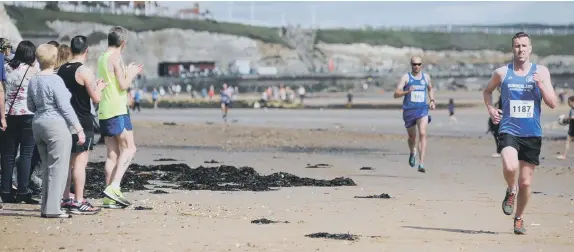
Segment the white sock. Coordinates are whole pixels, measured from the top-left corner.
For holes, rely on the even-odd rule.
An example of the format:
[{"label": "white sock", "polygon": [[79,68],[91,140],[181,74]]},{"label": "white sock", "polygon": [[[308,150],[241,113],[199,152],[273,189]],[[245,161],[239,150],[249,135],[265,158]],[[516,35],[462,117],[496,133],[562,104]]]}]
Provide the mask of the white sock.
[{"label": "white sock", "polygon": [[120,189],[120,182],[115,182],[115,181],[111,183],[111,186],[116,189]]},{"label": "white sock", "polygon": [[508,188],[507,191],[512,193],[516,194],[517,190],[517,188],[515,187],[511,188]]}]

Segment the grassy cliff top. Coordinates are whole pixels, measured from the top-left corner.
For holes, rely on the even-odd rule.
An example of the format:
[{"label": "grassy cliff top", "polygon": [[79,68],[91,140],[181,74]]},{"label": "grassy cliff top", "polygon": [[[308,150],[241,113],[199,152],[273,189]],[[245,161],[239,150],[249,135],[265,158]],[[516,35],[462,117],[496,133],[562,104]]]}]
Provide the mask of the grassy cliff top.
[{"label": "grassy cliff top", "polygon": [[[280,36],[277,28],[263,27],[233,23],[202,21],[204,20],[184,20],[161,17],[151,17],[123,15],[66,12],[18,7],[6,5],[6,10],[9,16],[16,21],[16,25],[22,33],[37,32],[45,32],[51,30],[46,26],[46,21],[61,20],[76,22],[82,21],[112,25],[120,25],[134,31],[144,31],[171,28],[188,29],[241,36],[261,40],[265,42],[287,45]],[[339,43],[343,44],[364,43],[374,45],[386,45],[396,47],[414,47],[429,50],[477,50],[486,49],[504,51],[510,51],[510,35],[485,34],[477,33],[452,33],[418,32],[376,30],[326,29],[318,31],[318,40],[327,43]],[[574,55],[574,51],[571,46],[574,39],[574,34],[565,36],[533,36],[534,53],[543,56],[554,54]]]}]

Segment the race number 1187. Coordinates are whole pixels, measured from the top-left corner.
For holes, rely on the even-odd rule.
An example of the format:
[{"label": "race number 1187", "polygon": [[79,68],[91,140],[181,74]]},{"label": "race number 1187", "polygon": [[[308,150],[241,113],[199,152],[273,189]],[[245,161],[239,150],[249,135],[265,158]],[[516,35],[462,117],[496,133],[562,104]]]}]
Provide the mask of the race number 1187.
[{"label": "race number 1187", "polygon": [[510,100],[510,116],[513,118],[531,118],[533,117],[534,107],[534,101],[530,100]]}]

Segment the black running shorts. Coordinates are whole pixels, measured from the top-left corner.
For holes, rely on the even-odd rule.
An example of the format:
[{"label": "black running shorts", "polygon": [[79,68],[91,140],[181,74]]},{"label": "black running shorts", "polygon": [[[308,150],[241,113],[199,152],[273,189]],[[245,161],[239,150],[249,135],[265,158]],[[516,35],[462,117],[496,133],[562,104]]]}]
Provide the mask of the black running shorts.
[{"label": "black running shorts", "polygon": [[85,136],[85,140],[84,144],[81,144],[81,145],[77,143],[79,139],[77,134],[73,134],[72,137],[72,146],[71,153],[81,153],[86,151],[93,150],[94,144],[95,146],[94,139],[94,132],[92,131],[84,131]]},{"label": "black running shorts", "polygon": [[541,152],[542,138],[540,137],[519,137],[505,133],[500,133],[499,138],[499,142],[498,149],[500,153],[505,147],[512,147],[516,149],[518,153],[518,160],[524,161],[536,165],[540,164],[539,160],[540,152]]}]

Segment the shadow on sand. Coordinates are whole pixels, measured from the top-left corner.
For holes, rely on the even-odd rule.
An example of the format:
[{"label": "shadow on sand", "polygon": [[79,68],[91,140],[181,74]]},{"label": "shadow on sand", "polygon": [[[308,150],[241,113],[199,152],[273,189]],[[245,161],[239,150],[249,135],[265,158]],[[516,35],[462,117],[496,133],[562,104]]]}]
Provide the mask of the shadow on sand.
[{"label": "shadow on sand", "polygon": [[442,228],[424,227],[412,226],[401,226],[404,228],[416,229],[423,230],[427,230],[440,231],[457,233],[472,234],[500,234],[497,232],[479,230],[466,230],[462,229]]}]

